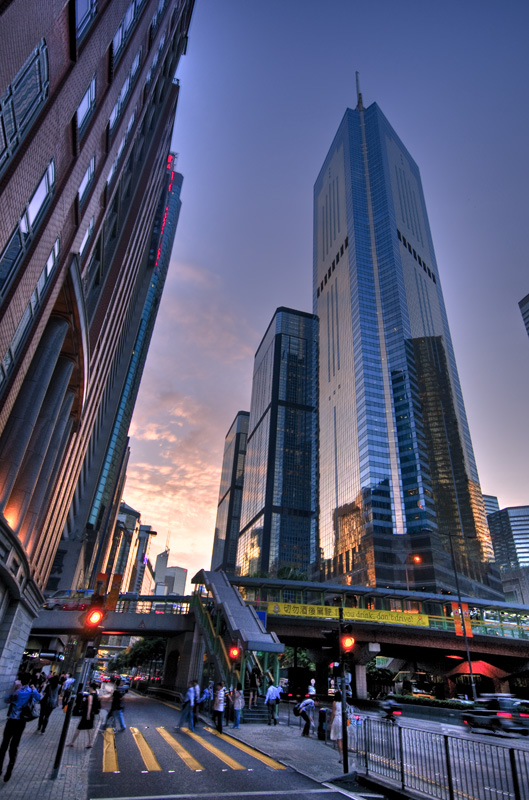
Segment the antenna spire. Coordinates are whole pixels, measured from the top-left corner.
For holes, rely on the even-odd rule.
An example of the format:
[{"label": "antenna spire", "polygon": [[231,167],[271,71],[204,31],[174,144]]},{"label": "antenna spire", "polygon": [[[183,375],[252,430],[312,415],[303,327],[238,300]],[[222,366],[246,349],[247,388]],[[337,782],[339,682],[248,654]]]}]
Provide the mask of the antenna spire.
[{"label": "antenna spire", "polygon": [[356,110],[364,110],[364,108],[362,100],[362,95],[360,90],[359,73],[360,72],[356,71],[356,85],[357,99],[357,103]]}]

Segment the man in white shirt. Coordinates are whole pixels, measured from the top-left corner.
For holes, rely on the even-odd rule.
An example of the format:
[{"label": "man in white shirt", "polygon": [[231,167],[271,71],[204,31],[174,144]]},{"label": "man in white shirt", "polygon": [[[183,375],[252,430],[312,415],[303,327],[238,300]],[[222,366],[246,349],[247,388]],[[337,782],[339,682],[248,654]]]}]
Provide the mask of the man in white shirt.
[{"label": "man in white shirt", "polygon": [[304,719],[305,722],[304,727],[302,732],[302,736],[309,737],[310,733],[311,718],[309,713],[315,708],[316,703],[312,697],[306,697],[299,705],[300,716]]},{"label": "man in white shirt", "polygon": [[265,699],[265,703],[268,709],[268,725],[272,725],[272,719],[274,725],[278,725],[277,714],[281,693],[281,689],[275,685],[272,680],[268,688]]}]

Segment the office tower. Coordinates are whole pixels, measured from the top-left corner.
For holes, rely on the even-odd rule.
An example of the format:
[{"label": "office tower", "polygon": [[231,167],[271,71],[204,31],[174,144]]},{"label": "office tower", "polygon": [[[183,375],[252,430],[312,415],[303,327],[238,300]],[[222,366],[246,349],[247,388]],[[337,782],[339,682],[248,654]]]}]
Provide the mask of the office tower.
[{"label": "office tower", "polygon": [[185,587],[187,576],[187,569],[176,566],[168,566],[168,562],[170,551],[167,547],[163,552],[156,557],[154,574],[155,586],[155,593],[159,595],[183,595],[185,591]]},{"label": "office tower", "polygon": [[255,355],[239,537],[236,564],[237,571],[243,575],[306,575],[316,556],[316,526],[317,494],[316,485],[317,407],[317,318],[310,314],[281,307],[277,310]]},{"label": "office tower", "polygon": [[529,293],[519,302],[519,306],[522,314],[523,320],[528,334],[529,336]]},{"label": "office tower", "polygon": [[141,271],[143,276],[137,281],[135,301],[131,306],[125,345],[115,357],[116,367],[106,389],[106,401],[99,409],[98,424],[94,427],[82,470],[83,480],[78,482],[73,502],[77,510],[67,526],[67,537],[60,542],[46,587],[47,591],[78,585],[94,586],[97,578],[106,573],[109,586],[111,571],[108,566],[116,520],[123,492],[129,455],[128,432],[167,274],[181,206],[182,175],[175,171],[176,155],[168,154],[165,177],[150,236],[145,245]]},{"label": "office tower", "polygon": [[354,584],[451,592],[455,591],[452,547],[463,593],[501,598],[499,573],[491,565],[493,555],[430,231],[418,167],[375,102],[365,110],[360,93],[356,110],[347,109],[314,187],[314,232],[313,309],[320,319],[319,356],[319,512],[320,578]]},{"label": "office tower", "polygon": [[488,516],[489,525],[496,562],[501,568],[520,567],[529,567],[529,506],[520,506],[516,507],[510,507],[496,511]]},{"label": "office tower", "polygon": [[249,418],[249,412],[239,411],[226,436],[224,450],[213,548],[211,564],[211,570],[221,569],[232,574],[235,570],[237,546],[240,527],[240,519]]},{"label": "office tower", "polygon": [[498,498],[495,496],[485,495],[484,493],[483,497],[485,509],[487,516],[495,512],[500,510],[499,505]]},{"label": "office tower", "polygon": [[0,560],[1,585],[0,688],[11,684],[42,597],[60,539],[66,537],[78,511],[72,501],[77,483],[86,484],[85,457],[90,447],[92,460],[96,459],[94,429],[102,423],[101,410],[109,401],[134,319],[138,282],[144,278],[144,255],[166,174],[166,165],[179,87],[174,78],[180,55],[185,51],[193,0],[95,0],[40,3],[35,0],[13,0],[0,9],[0,314],[0,534],[3,544]]}]

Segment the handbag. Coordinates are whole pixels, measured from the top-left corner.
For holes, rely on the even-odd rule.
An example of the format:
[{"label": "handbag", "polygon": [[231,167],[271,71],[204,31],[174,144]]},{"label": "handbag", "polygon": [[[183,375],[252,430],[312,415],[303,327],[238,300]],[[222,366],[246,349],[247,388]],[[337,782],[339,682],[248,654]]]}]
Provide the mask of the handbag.
[{"label": "handbag", "polygon": [[40,703],[32,695],[27,702],[23,705],[20,711],[20,719],[26,721],[32,721],[40,716]]}]

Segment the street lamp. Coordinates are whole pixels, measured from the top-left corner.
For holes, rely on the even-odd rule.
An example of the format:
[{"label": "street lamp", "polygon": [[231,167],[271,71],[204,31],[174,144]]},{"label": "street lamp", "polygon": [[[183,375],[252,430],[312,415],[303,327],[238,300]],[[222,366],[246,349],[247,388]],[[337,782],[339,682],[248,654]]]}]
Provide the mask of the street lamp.
[{"label": "street lamp", "polygon": [[405,564],[406,582],[407,591],[409,592],[410,588],[409,583],[408,564],[416,565],[422,563],[422,557],[417,554],[408,554],[406,557],[404,564]]}]

